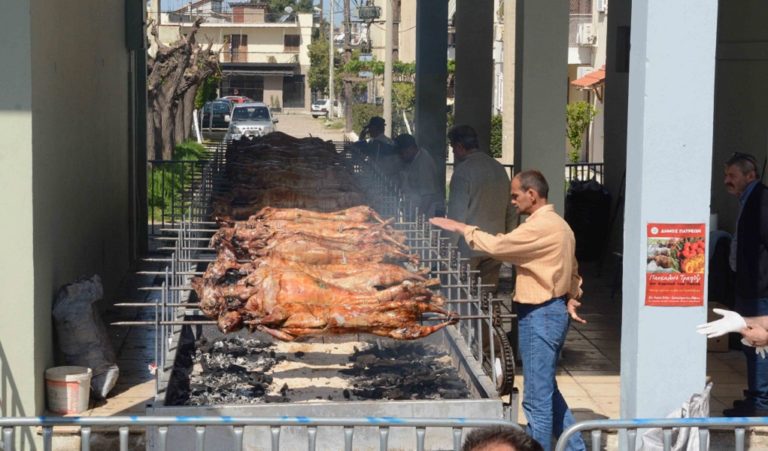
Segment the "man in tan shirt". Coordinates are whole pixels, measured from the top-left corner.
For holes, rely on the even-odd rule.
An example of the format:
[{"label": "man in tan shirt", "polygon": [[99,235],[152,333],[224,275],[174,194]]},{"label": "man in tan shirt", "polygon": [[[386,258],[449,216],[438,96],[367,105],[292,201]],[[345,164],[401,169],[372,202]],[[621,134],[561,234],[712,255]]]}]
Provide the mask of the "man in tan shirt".
[{"label": "man in tan shirt", "polygon": [[[579,322],[586,322],[576,314],[582,293],[575,253],[575,239],[572,230],[547,201],[549,186],[540,171],[530,170],[516,174],[511,183],[511,203],[521,215],[529,215],[525,222],[509,233],[494,235],[481,231],[478,227],[445,218],[432,218],[431,223],[446,230],[462,234],[468,245],[474,250],[481,250],[496,259],[509,262],[517,267],[515,299],[518,315],[519,350],[523,365],[524,385],[523,409],[528,421],[528,433],[542,445],[545,450],[551,450],[552,437],[559,437],[563,431],[575,422],[573,416],[557,386],[555,376],[558,356],[564,344],[571,318]],[[577,451],[586,449],[583,441],[577,433],[569,440],[568,449]]]}]

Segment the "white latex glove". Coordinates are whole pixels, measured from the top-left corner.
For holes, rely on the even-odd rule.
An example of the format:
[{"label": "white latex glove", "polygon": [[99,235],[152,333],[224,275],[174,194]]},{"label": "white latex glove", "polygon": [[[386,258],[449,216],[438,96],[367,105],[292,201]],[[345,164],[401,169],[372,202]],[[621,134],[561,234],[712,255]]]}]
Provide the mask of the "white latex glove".
[{"label": "white latex glove", "polygon": [[768,346],[753,346],[746,338],[742,338],[741,343],[746,346],[755,348],[755,352],[763,358],[765,358],[768,354]]},{"label": "white latex glove", "polygon": [[735,312],[717,308],[713,309],[714,313],[721,315],[723,318],[711,322],[699,325],[696,328],[698,333],[707,336],[707,338],[712,338],[721,336],[733,332],[738,332],[747,327],[747,325],[743,317]]}]

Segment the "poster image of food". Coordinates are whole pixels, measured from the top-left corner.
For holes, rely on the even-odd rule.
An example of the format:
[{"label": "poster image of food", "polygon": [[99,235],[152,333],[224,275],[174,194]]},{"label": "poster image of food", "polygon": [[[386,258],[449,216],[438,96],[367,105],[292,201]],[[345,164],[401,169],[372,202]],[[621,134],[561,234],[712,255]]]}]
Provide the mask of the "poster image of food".
[{"label": "poster image of food", "polygon": [[647,228],[647,253],[645,306],[703,306],[705,276],[704,273],[706,257],[705,224],[674,224],[648,223]]}]

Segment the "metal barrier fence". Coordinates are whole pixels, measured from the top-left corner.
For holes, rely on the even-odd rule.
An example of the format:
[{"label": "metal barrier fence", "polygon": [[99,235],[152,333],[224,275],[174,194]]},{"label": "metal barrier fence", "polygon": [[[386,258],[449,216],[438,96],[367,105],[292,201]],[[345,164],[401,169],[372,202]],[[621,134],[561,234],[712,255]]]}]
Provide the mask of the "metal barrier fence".
[{"label": "metal barrier fence", "polygon": [[768,417],[743,417],[739,418],[697,418],[653,419],[607,420],[594,420],[577,423],[565,430],[557,442],[556,451],[566,451],[569,437],[578,433],[589,431],[591,440],[591,450],[601,450],[602,430],[616,430],[625,432],[626,449],[635,451],[637,443],[638,429],[649,429],[656,428],[661,429],[663,438],[663,449],[667,451],[671,450],[673,445],[673,433],[675,428],[698,428],[696,432],[691,429],[691,433],[698,432],[699,438],[699,450],[704,451],[709,450],[709,429],[714,427],[730,429],[734,429],[735,443],[732,449],[736,451],[743,451],[745,447],[745,432],[747,427],[768,426]]},{"label": "metal barrier fence", "polygon": [[119,434],[120,451],[128,451],[130,427],[142,429],[157,428],[158,441],[153,448],[162,451],[169,449],[166,442],[169,427],[194,427],[195,441],[195,450],[215,449],[221,451],[221,447],[209,448],[205,446],[206,427],[231,427],[235,450],[243,450],[244,427],[270,427],[271,450],[278,451],[280,446],[280,432],[283,427],[303,427],[307,434],[307,450],[315,451],[318,428],[337,427],[343,428],[344,451],[352,451],[355,427],[373,427],[378,429],[380,450],[387,451],[390,428],[415,428],[415,450],[424,451],[427,428],[451,428],[453,433],[453,450],[457,451],[461,449],[463,429],[496,426],[520,427],[512,422],[499,419],[473,419],[457,418],[453,419],[429,418],[421,419],[389,417],[339,418],[287,417],[276,418],[258,417],[217,417],[209,416],[189,417],[116,416],[112,417],[42,417],[0,418],[0,427],[2,431],[2,446],[5,451],[15,451],[15,429],[21,427],[42,427],[43,449],[47,451],[52,450],[53,426],[80,426],[81,451],[89,451],[93,427],[116,427]]}]

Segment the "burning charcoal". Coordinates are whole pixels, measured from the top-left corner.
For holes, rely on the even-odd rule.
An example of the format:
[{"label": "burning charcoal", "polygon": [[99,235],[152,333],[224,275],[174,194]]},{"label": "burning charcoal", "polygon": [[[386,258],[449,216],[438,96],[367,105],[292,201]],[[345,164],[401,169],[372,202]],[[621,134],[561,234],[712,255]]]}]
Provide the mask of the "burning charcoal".
[{"label": "burning charcoal", "polygon": [[236,364],[231,364],[227,367],[227,371],[230,372],[239,373],[243,373],[247,372],[247,368],[243,366]]}]

